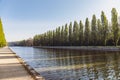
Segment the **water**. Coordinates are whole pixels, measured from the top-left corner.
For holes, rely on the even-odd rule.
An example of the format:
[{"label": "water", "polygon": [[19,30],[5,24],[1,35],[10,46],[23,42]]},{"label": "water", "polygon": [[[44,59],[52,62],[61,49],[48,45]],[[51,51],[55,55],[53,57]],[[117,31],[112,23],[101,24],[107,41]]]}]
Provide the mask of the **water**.
[{"label": "water", "polygon": [[87,51],[69,50],[51,49],[44,49],[28,47],[11,47],[11,49],[15,52],[21,57],[30,65],[38,72],[47,80],[120,80],[120,52],[116,51],[117,52],[107,51]]}]

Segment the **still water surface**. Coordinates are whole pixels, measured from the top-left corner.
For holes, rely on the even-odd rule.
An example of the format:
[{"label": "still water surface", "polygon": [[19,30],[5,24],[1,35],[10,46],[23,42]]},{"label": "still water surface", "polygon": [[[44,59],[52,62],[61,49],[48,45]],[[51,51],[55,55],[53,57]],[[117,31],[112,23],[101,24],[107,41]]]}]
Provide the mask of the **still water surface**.
[{"label": "still water surface", "polygon": [[45,49],[29,47],[11,47],[12,50],[17,53],[17,55],[21,57],[22,58],[38,72],[47,80],[120,80],[120,52],[116,51],[117,52],[107,51],[87,51],[73,50],[69,50],[51,49]]}]

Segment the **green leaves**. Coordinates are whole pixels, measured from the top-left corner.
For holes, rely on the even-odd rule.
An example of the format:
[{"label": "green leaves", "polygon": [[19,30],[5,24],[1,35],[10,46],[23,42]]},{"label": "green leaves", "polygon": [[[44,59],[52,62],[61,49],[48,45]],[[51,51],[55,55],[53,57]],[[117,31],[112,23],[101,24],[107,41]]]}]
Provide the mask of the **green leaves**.
[{"label": "green leaves", "polygon": [[90,27],[89,23],[90,25],[88,18],[87,19],[86,17],[85,26],[84,39],[84,43],[87,47],[90,43]]},{"label": "green leaves", "polygon": [[79,26],[80,26],[79,31],[79,45],[83,45],[84,39],[84,33],[83,29],[84,27],[82,21],[80,21]]},{"label": "green leaves", "polygon": [[[92,15],[92,19],[90,22],[88,18],[86,18],[85,23],[84,25],[81,20],[79,23],[79,25],[77,21],[74,21],[74,22],[73,26],[71,21],[68,28],[68,26],[66,23],[65,26],[59,27],[55,29],[57,30],[52,30],[47,33],[41,34],[36,38],[36,35],[34,38],[34,43],[36,43],[42,46],[100,46],[113,45],[114,42],[114,45],[117,45],[119,40],[120,43],[119,37],[120,31],[118,25],[118,19],[117,21],[118,16],[117,12],[115,8],[113,8],[111,12],[112,14],[111,22],[109,25],[108,22],[107,18],[104,12],[102,10],[101,15],[101,19],[97,19],[94,13],[93,17]],[[36,47],[36,44],[35,45]]]},{"label": "green leaves", "polygon": [[115,8],[113,8],[111,12],[112,18],[111,19],[112,25],[112,29],[113,37],[114,45],[117,46],[119,37],[119,32],[118,19],[118,14]]},{"label": "green leaves", "polygon": [[77,22],[78,21],[74,21],[73,30],[73,45],[78,45],[79,37],[79,26]]},{"label": "green leaves", "polygon": [[0,47],[2,47],[6,46],[6,41],[5,36],[3,30],[1,18],[0,19]]},{"label": "green leaves", "polygon": [[97,29],[97,22],[96,17],[97,16],[93,15],[91,25],[91,44],[95,46],[96,44],[97,46],[97,39],[98,41],[97,34],[98,30]]},{"label": "green leaves", "polygon": [[105,46],[107,42],[108,36],[108,21],[106,17],[106,16],[102,10],[101,15],[101,19],[102,31],[101,30],[102,36],[101,34],[102,38],[102,45],[104,45]]}]

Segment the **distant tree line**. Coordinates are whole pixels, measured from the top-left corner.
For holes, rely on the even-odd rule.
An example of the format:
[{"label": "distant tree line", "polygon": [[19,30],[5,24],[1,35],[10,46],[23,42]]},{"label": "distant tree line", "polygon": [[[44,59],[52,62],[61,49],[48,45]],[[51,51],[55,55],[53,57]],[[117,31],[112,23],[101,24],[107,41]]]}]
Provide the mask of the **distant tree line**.
[{"label": "distant tree line", "polygon": [[13,42],[9,42],[8,45],[11,46],[33,46],[33,40],[34,39],[30,38],[26,40],[24,40]]},{"label": "distant tree line", "polygon": [[80,22],[79,23],[76,21],[75,20],[73,26],[71,21],[69,25],[68,24],[64,24],[66,25],[61,27],[60,26],[54,30],[51,30],[43,34],[37,35],[34,36],[33,41],[33,45],[36,46],[110,46],[114,45],[115,46],[120,45],[120,37],[119,39],[120,33],[120,25],[118,23],[118,14],[115,8],[113,8],[111,12],[111,23],[109,23],[107,18],[104,12],[102,10],[101,15],[101,19],[97,19],[95,15],[92,16],[92,20],[90,22],[88,18],[86,18],[85,23],[84,25],[80,19]]},{"label": "distant tree line", "polygon": [[3,47],[7,45],[4,33],[2,23],[2,22],[0,17],[0,47]]}]

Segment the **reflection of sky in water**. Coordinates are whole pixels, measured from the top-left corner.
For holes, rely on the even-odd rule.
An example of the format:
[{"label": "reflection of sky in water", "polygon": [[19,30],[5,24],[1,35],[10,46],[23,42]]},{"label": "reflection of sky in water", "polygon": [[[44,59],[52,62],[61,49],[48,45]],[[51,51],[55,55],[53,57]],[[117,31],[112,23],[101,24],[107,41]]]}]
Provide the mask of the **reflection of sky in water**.
[{"label": "reflection of sky in water", "polygon": [[83,51],[65,50],[57,50],[47,49],[43,49],[28,47],[12,47],[13,51],[14,51],[26,61],[27,61],[29,65],[30,65],[43,76],[47,79],[45,80],[116,80],[120,79],[120,52],[111,52],[93,51]]}]

